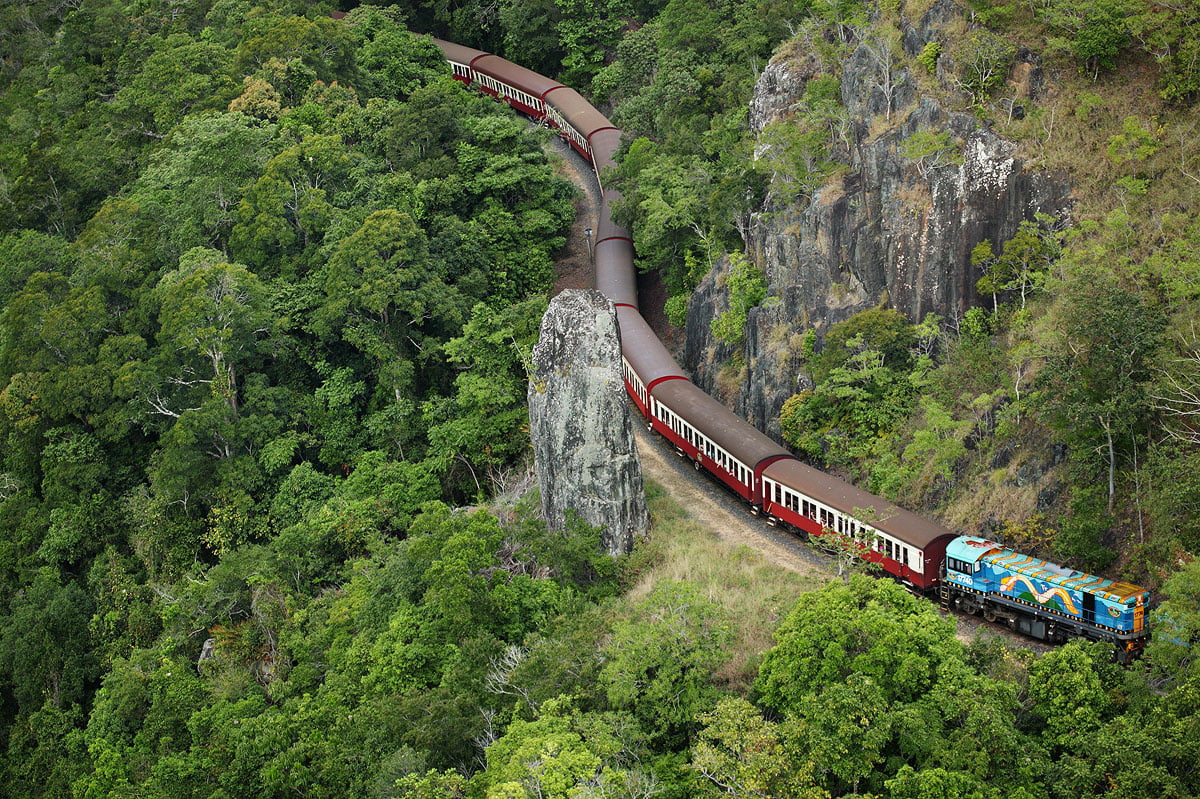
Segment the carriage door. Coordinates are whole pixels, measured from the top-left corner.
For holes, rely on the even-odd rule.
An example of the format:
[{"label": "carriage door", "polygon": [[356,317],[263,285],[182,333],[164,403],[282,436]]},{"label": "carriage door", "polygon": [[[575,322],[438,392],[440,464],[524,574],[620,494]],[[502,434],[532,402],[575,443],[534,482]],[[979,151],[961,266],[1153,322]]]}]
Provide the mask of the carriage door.
[{"label": "carriage door", "polygon": [[1089,592],[1084,592],[1082,597],[1083,601],[1083,620],[1088,623],[1095,623],[1095,595]]}]

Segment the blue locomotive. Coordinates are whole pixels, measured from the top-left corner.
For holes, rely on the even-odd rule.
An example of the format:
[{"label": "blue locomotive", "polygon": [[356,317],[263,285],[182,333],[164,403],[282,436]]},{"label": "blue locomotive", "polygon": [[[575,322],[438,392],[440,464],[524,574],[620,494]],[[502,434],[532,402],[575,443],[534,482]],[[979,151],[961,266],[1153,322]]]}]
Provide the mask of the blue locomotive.
[{"label": "blue locomotive", "polygon": [[1074,570],[1009,549],[1000,544],[977,537],[963,536],[951,541],[947,547],[941,591],[943,601],[968,614],[981,613],[989,621],[1003,620],[1011,629],[1050,642],[1058,642],[1074,637],[1111,641],[1117,645],[1120,659],[1125,661],[1144,646],[1149,633],[1145,617],[1149,593],[1141,587]]}]

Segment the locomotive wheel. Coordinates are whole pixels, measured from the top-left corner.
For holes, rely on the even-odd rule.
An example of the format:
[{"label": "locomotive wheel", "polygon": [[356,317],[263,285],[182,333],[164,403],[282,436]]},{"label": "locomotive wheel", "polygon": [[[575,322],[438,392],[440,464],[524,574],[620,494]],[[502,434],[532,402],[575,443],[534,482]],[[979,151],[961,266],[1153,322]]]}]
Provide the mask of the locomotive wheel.
[{"label": "locomotive wheel", "polygon": [[978,605],[972,602],[964,602],[961,606],[962,611],[971,616],[976,615],[979,609]]},{"label": "locomotive wheel", "polygon": [[989,608],[984,608],[983,615],[984,619],[990,623],[994,623],[997,619],[997,615],[993,609]]}]

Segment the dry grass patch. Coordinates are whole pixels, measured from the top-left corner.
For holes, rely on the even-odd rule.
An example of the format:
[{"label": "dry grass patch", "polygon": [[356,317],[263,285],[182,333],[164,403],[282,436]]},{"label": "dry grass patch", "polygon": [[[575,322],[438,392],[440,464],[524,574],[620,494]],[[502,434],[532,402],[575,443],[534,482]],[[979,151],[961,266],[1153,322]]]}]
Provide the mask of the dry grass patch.
[{"label": "dry grass patch", "polygon": [[722,399],[729,403],[736,400],[746,379],[748,367],[743,358],[736,356],[723,364],[717,373],[716,382],[716,388]]},{"label": "dry grass patch", "polygon": [[819,588],[824,582],[773,564],[755,550],[723,541],[689,517],[686,511],[656,484],[648,480],[647,495],[653,520],[651,540],[642,544],[647,550],[637,581],[629,587],[626,597],[630,602],[644,598],[659,581],[685,581],[699,587],[707,597],[724,609],[734,635],[728,659],[713,677],[731,690],[745,692],[756,675],[761,654],[774,645],[772,634],[781,618],[803,593]]}]

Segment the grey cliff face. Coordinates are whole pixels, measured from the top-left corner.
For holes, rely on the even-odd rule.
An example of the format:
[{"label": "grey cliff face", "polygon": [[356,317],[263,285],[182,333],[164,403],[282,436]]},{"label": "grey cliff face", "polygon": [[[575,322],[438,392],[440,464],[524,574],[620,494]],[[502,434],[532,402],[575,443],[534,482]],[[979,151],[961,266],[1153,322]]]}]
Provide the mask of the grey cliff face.
[{"label": "grey cliff face", "polygon": [[[1015,144],[998,136],[971,114],[948,112],[933,98],[919,95],[913,76],[897,64],[883,76],[880,62],[864,41],[842,66],[842,101],[849,115],[846,145],[850,168],[837,185],[825,185],[807,202],[793,205],[770,203],[752,218],[746,252],[765,272],[775,304],[752,310],[748,332],[746,369],[735,397],[725,396],[735,410],[778,439],[778,413],[786,398],[809,385],[798,365],[799,334],[812,327],[822,337],[830,326],[883,301],[915,322],[934,312],[950,322],[981,301],[974,287],[981,274],[969,261],[973,247],[986,238],[995,245],[1013,237],[1020,223],[1040,212],[1060,216],[1069,212],[1070,185],[1064,177],[1033,171],[1017,156]],[[697,384],[710,391],[716,388],[718,369],[731,354],[710,336],[710,321],[727,306],[723,264],[707,276],[690,301],[683,362]],[[794,110],[815,70],[810,55],[788,48],[761,74],[750,109],[750,127],[757,132]],[[916,55],[957,12],[952,3],[939,0],[920,23],[904,30],[903,47]],[[918,133],[947,135],[955,147],[940,158],[906,158],[904,143]],[[1041,76],[1034,57],[1025,52],[1017,68],[1028,91],[1036,91]]]},{"label": "grey cliff face", "polygon": [[606,550],[614,556],[631,550],[634,540],[645,533],[650,525],[636,443],[621,372],[621,360],[616,315],[610,302],[595,290],[566,290],[553,299],[543,319],[538,341],[533,351],[533,372],[528,392],[531,433],[544,517],[551,529],[563,530],[570,512],[592,525],[604,528],[602,537]]}]

